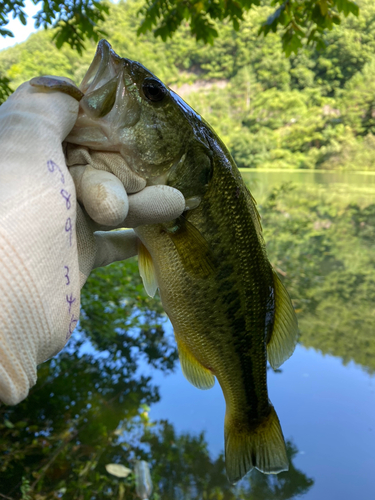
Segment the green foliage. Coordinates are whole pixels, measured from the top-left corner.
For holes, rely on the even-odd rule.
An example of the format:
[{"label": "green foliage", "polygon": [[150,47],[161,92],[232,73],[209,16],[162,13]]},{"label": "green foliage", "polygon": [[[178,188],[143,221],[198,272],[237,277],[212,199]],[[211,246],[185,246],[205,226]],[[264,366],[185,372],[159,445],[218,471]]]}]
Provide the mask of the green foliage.
[{"label": "green foliage", "polygon": [[[164,40],[172,36],[183,23],[189,22],[191,34],[195,37],[197,41],[202,40],[206,43],[212,43],[215,38],[219,36],[218,23],[225,21],[229,21],[236,32],[243,28],[243,24],[246,12],[261,4],[260,0],[217,1],[213,2],[206,0],[147,0],[140,10],[143,17],[143,21],[137,33],[146,33],[155,27],[154,35],[160,37]],[[341,22],[341,17],[351,14],[358,16],[359,10],[358,5],[350,0],[297,0],[285,2],[281,0],[275,0],[271,3],[276,9],[262,22],[258,33],[266,35],[270,32],[276,32],[280,27],[282,31],[282,46],[287,56],[303,47],[303,41],[307,40],[307,43],[316,43],[319,48],[324,48],[324,31],[333,27]]]},{"label": "green foliage", "polygon": [[9,85],[10,81],[10,79],[6,77],[2,77],[0,74],[0,104],[6,100],[12,93],[13,91]]},{"label": "green foliage", "polygon": [[[359,17],[349,17],[324,34],[325,52],[319,52],[307,46],[288,59],[283,56],[282,35],[271,31],[266,38],[258,37],[259,25],[271,12],[270,6],[259,6],[243,16],[241,30],[236,32],[227,20],[216,25],[220,36],[209,50],[202,42],[197,43],[190,33],[190,28],[184,23],[166,43],[150,34],[137,36],[138,12],[143,5],[142,0],[129,0],[111,6],[111,16],[98,26],[104,30],[117,53],[140,61],[166,83],[181,91],[182,95],[214,128],[230,149],[239,165],[244,168],[277,168],[370,170],[375,168],[373,131],[375,126],[373,94],[374,89],[375,33],[372,27],[375,14],[375,4],[369,0],[360,0],[361,13]],[[93,58],[95,43],[87,43],[88,47],[78,59],[75,50],[66,45],[57,51],[54,41],[55,32],[48,30],[33,35],[25,42],[0,53],[0,73],[8,79],[7,88],[15,88],[24,81],[41,74],[58,74],[70,77],[78,84]],[[185,84],[193,84],[187,92]]]},{"label": "green foliage", "polygon": [[[35,16],[35,27],[51,28],[56,28],[54,35],[54,39],[59,49],[65,43],[76,50],[81,54],[84,48],[83,40],[88,39],[98,41],[100,36],[106,33],[96,25],[105,19],[104,15],[109,13],[109,9],[107,3],[94,0],[42,0],[40,9]],[[0,3],[0,36],[14,36],[12,32],[5,28],[9,21],[10,16],[19,19],[24,26],[26,23],[26,15],[24,10],[25,4],[25,0],[7,1]],[[34,0],[35,5],[39,3],[39,0]]]},{"label": "green foliage", "polygon": [[[39,367],[37,384],[32,389],[28,398],[15,407],[0,406],[0,494],[12,500],[52,500],[58,498],[76,500],[92,500],[136,498],[134,472],[124,479],[107,473],[105,466],[110,463],[120,463],[134,471],[135,460],[142,459],[150,463],[154,490],[153,498],[169,500],[216,498],[226,500],[257,498],[248,494],[257,483],[256,492],[284,491],[284,499],[307,491],[314,482],[291,465],[291,475],[283,475],[272,481],[251,475],[237,491],[228,483],[225,473],[223,456],[211,458],[203,435],[178,434],[168,421],[154,422],[149,417],[150,405],[158,400],[158,387],[153,387],[151,378],[143,375],[146,363],[155,369],[172,370],[176,359],[175,344],[164,329],[165,318],[158,299],[151,299],[145,294],[138,275],[136,262],[132,260],[96,270],[90,277],[82,293],[82,315],[79,327],[62,353]],[[287,452],[292,462],[297,452],[293,444],[287,443]]]},{"label": "green foliage", "polygon": [[[282,35],[271,31],[266,38],[258,37],[259,25],[273,10],[268,6],[259,6],[244,14],[240,31],[236,31],[227,20],[216,23],[219,37],[208,51],[203,42],[196,43],[185,22],[165,43],[149,34],[137,36],[138,12],[143,5],[142,0],[130,0],[111,6],[111,17],[97,26],[108,33],[108,38],[118,53],[141,62],[169,85],[181,90],[183,96],[215,129],[231,150],[239,166],[257,168],[348,169],[370,170],[375,167],[373,133],[375,129],[375,106],[373,98],[375,35],[372,27],[375,14],[375,4],[369,0],[360,0],[361,16],[347,18],[324,34],[325,52],[319,52],[306,45],[295,55],[284,58]],[[66,75],[79,83],[91,61],[95,48],[92,42],[78,59],[75,51],[66,45],[57,51],[54,42],[57,31],[45,31],[32,35],[27,42],[0,52],[0,72],[7,79],[7,86],[0,97],[5,98],[6,91],[41,73]],[[187,94],[184,84],[193,84]],[[341,12],[346,12],[344,4],[340,4]]]},{"label": "green foliage", "polygon": [[370,333],[373,328],[373,308],[375,284],[373,244],[375,237],[375,206],[372,202],[374,192],[369,190],[366,197],[363,192],[350,192],[347,185],[342,192],[332,186],[324,188],[307,184],[297,186],[288,184],[273,191],[260,207],[270,260],[281,275],[291,296],[298,315],[302,343],[307,347],[313,347],[321,352],[342,358],[344,363],[354,361],[370,372],[375,372],[375,339]]},{"label": "green foliage", "polygon": [[[196,39],[212,44],[219,34],[217,22],[230,21],[234,30],[239,31],[245,18],[245,14],[255,6],[259,6],[261,0],[233,0],[212,2],[208,0],[146,0],[137,11],[144,16],[137,31],[139,35],[152,30],[155,25],[154,35],[165,41],[174,34],[183,24],[190,23],[190,32]],[[311,0],[282,2],[282,0],[276,0],[271,4],[280,6],[260,25],[259,33],[266,35],[270,31],[276,32],[279,26],[283,28],[282,42],[285,53],[297,52],[302,46],[301,40],[307,39],[308,43],[317,42],[318,46],[324,47],[322,39],[324,28],[332,29],[333,24],[339,24],[342,16],[353,14],[358,17],[359,10],[357,4],[349,0]],[[95,0],[41,0],[32,0],[36,4],[41,3],[40,9],[34,17],[36,28],[56,28],[53,39],[59,49],[66,43],[81,54],[85,48],[84,41],[88,39],[97,42],[100,36],[106,34],[100,26],[101,23],[109,13],[109,6],[105,1]],[[5,1],[0,6],[0,36],[15,36],[7,28],[10,16],[19,19],[22,24],[26,25],[25,0]]]}]

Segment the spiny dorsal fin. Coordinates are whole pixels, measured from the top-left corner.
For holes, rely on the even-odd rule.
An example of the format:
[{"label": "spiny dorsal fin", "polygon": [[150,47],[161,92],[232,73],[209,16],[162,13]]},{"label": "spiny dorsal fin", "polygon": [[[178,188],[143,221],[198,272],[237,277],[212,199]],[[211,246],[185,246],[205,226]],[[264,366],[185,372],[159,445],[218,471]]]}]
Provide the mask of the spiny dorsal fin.
[{"label": "spiny dorsal fin", "polygon": [[145,246],[142,242],[139,242],[138,253],[138,264],[140,275],[143,281],[144,286],[147,293],[150,297],[154,297],[155,294],[158,287],[155,271],[154,265],[150,254]]},{"label": "spiny dorsal fin", "polygon": [[185,269],[189,273],[197,277],[203,278],[207,277],[215,271],[215,262],[214,257],[208,243],[197,228],[184,217],[180,216],[173,225],[164,224],[164,229],[173,242]]},{"label": "spiny dorsal fin", "polygon": [[274,270],[273,271],[275,294],[275,316],[274,325],[271,337],[267,345],[268,360],[273,369],[277,369],[291,356],[294,351],[297,342],[298,332],[298,324],[291,300],[287,291]]},{"label": "spiny dorsal fin", "polygon": [[191,353],[181,340],[179,339],[177,334],[175,333],[180,361],[182,370],[185,377],[191,384],[200,389],[209,389],[213,386],[215,382],[215,378],[211,371],[204,367]]}]

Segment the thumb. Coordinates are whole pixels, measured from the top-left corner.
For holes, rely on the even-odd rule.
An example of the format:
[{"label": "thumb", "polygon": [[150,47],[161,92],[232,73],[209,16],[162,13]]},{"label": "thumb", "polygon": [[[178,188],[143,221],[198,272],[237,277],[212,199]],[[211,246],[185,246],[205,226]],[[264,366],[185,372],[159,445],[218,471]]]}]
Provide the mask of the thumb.
[{"label": "thumb", "polygon": [[[32,152],[33,147],[38,148],[40,144],[40,137],[44,138],[43,145],[46,149],[56,147],[56,143],[61,144],[72,128],[77,118],[79,103],[72,96],[59,92],[50,93],[42,92],[27,81],[15,91],[1,107],[0,120],[0,133],[5,139],[13,143],[18,140],[22,150]],[[47,145],[46,140],[53,140],[53,145]]]}]

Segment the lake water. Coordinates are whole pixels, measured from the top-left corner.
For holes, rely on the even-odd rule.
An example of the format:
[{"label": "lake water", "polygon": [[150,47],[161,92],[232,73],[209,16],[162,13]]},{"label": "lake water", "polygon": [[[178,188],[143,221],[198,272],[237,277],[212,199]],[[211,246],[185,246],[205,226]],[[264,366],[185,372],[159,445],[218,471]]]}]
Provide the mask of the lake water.
[{"label": "lake water", "polygon": [[[295,450],[290,471],[273,477],[268,476],[264,493],[249,492],[247,496],[239,493],[239,498],[279,500],[300,497],[310,500],[352,500],[356,498],[371,500],[375,498],[375,380],[372,367],[362,365],[352,360],[361,359],[359,353],[352,355],[349,345],[344,364],[341,356],[325,354],[309,346],[309,336],[304,342],[304,333],[312,316],[302,315],[301,326],[301,341],[292,357],[282,366],[280,374],[269,370],[268,382],[270,398],[278,413],[286,440],[291,442]],[[173,375],[154,374],[153,379],[160,387],[161,401],[150,408],[150,419],[168,419],[179,433],[186,432],[198,435],[204,431],[211,457],[217,457],[223,450],[223,428],[225,405],[219,385],[208,391],[200,391],[189,384],[184,378],[179,368]],[[340,203],[357,203],[364,206],[370,205],[375,198],[375,175],[363,173],[344,173],[296,171],[245,171],[243,175],[253,194],[259,201],[262,214],[262,203],[276,186],[291,182],[297,187],[316,188],[321,196],[345,198]],[[368,342],[374,343],[374,322],[359,325]],[[332,313],[337,319],[343,312],[339,308]],[[328,325],[325,336],[330,337],[332,328]],[[368,314],[372,315],[375,304],[370,304]],[[302,477],[305,486],[299,490]],[[328,352],[336,352],[334,344]],[[245,478],[239,485],[247,483]]]},{"label": "lake water", "polygon": [[[150,462],[154,491],[149,500],[285,500],[297,498],[312,500],[374,500],[375,494],[375,175],[363,173],[292,171],[245,171],[242,175],[258,202],[269,258],[289,291],[299,321],[300,339],[294,354],[276,371],[268,370],[269,396],[278,414],[286,441],[290,467],[288,472],[268,476],[254,470],[233,488],[225,477],[223,454],[224,399],[218,383],[209,391],[200,391],[186,381],[179,366],[167,376],[157,368],[171,369],[176,356],[172,328],[165,320],[159,301],[145,295],[135,259],[94,270],[82,292],[80,325],[61,354],[39,367],[38,382],[24,402],[13,407],[0,406],[0,497],[9,499],[70,500],[135,499],[134,474],[121,478],[110,475],[105,466],[111,463],[121,464],[134,471],[136,459]],[[161,397],[158,403],[155,387],[159,388]]]}]

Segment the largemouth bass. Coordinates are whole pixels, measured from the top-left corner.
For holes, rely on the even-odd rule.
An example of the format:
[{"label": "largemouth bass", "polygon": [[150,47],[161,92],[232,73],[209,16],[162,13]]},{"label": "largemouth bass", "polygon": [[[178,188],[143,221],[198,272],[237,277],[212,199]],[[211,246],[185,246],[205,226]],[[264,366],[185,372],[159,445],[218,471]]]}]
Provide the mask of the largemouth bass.
[{"label": "largemouth bass", "polygon": [[101,41],[94,59],[80,87],[83,94],[78,121],[67,141],[99,151],[117,151],[124,159],[124,168],[129,168],[147,180],[148,184],[167,184],[181,191],[186,199],[186,209],[182,216],[168,224],[145,225],[134,229],[139,238],[139,268],[147,291],[152,296],[159,287],[163,306],[173,325],[184,376],[199,389],[211,389],[216,377],[222,389],[226,403],[225,428],[225,458],[228,478],[234,484],[254,467],[266,474],[278,473],[289,469],[283,435],[277,415],[268,398],[267,385],[267,358],[273,368],[277,368],[293,353],[297,339],[297,321],[289,296],[267,258],[260,220],[254,200],[245,185],[230,153],[209,125],[175,93],[139,63],[117,56],[106,41]]}]

